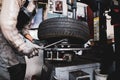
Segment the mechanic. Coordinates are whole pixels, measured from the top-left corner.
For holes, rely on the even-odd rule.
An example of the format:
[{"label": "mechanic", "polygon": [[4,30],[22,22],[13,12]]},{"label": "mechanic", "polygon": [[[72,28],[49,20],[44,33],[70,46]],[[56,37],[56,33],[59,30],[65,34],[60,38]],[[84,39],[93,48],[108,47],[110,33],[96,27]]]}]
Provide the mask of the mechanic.
[{"label": "mechanic", "polygon": [[[38,48],[41,48],[37,45],[32,43],[33,38],[30,36],[28,32],[26,27],[20,32],[19,33],[17,26],[16,28],[18,17],[19,12],[23,5],[26,1],[27,0],[10,0],[12,1],[6,0],[2,0],[2,5],[0,19],[1,19],[0,22],[0,80],[24,80],[26,68],[26,65],[25,61],[24,56],[31,58],[35,56],[39,53]],[[35,7],[34,0],[31,0],[28,5],[27,8],[23,8],[27,11],[28,11],[28,15],[32,13]],[[30,40],[29,44],[26,42],[25,41],[24,37]],[[28,26],[27,24],[26,26]]]}]

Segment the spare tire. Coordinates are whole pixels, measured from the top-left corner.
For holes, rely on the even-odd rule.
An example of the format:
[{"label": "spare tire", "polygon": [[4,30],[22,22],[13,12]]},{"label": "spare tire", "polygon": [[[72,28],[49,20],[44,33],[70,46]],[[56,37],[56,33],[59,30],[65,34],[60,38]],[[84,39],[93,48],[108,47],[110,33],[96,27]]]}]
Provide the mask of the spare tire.
[{"label": "spare tire", "polygon": [[58,17],[60,18],[52,18],[45,20],[42,22],[41,23],[38,29],[38,38],[41,40],[55,40],[64,38],[68,38],[72,40],[78,41],[78,39],[80,43],[84,43],[88,41],[89,37],[89,29],[86,23],[85,22],[70,18],[62,17]]}]

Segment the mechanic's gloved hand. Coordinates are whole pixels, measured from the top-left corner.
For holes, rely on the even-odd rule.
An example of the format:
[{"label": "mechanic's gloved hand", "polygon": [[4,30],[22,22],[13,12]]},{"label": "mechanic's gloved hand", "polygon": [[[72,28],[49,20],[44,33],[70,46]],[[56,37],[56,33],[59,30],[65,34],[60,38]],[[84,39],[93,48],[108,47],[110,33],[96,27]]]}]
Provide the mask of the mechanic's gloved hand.
[{"label": "mechanic's gloved hand", "polygon": [[35,56],[38,56],[39,50],[37,48],[33,48],[33,50],[31,54],[27,55],[28,58],[31,58]]},{"label": "mechanic's gloved hand", "polygon": [[28,58],[31,58],[35,56],[38,56],[39,50],[41,47],[37,45],[30,42],[26,43],[20,46],[19,51],[24,55],[28,56]]}]

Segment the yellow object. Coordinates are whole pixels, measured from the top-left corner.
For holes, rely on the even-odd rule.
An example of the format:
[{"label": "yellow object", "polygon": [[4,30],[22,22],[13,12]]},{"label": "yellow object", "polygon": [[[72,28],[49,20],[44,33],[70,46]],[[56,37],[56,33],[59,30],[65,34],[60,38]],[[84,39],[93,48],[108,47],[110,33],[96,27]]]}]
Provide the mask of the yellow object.
[{"label": "yellow object", "polygon": [[27,39],[32,42],[33,39],[31,35],[30,34],[26,34],[25,37]]}]

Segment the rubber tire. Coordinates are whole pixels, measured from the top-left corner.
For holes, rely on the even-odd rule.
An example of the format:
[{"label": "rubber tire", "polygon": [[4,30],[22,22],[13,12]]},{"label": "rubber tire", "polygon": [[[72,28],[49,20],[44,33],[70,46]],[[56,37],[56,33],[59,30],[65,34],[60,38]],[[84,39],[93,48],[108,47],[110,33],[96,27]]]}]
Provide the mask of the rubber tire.
[{"label": "rubber tire", "polygon": [[43,21],[40,25],[38,29],[38,38],[41,40],[49,40],[47,39],[52,40],[60,38],[58,39],[67,38],[74,40],[72,39],[76,40],[80,40],[81,43],[84,43],[88,41],[90,36],[89,31],[89,29],[86,23],[75,19],[63,17],[60,17],[56,18],[51,18]]}]

